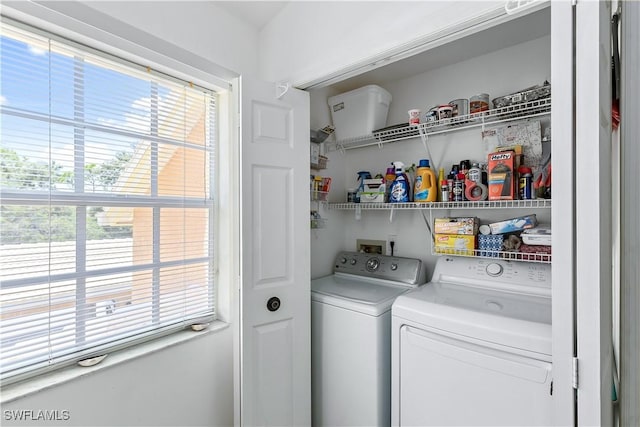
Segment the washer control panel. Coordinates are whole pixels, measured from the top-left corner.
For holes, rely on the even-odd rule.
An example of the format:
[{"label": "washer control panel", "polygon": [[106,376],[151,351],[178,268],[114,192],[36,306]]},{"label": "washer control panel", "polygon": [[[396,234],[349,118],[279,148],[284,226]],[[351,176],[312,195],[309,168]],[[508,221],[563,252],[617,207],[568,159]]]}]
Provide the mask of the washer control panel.
[{"label": "washer control panel", "polygon": [[438,259],[433,275],[432,282],[445,281],[449,283],[467,283],[474,286],[493,288],[508,288],[516,291],[519,287],[523,288],[538,289],[535,293],[544,293],[551,288],[551,264],[512,261],[496,259],[479,259],[459,257],[449,257],[445,256]]},{"label": "washer control panel", "polygon": [[426,282],[426,270],[423,262],[419,259],[387,256],[383,255],[344,251],[339,253],[335,259],[334,268],[334,272],[357,275],[395,281],[408,284],[422,284]]}]

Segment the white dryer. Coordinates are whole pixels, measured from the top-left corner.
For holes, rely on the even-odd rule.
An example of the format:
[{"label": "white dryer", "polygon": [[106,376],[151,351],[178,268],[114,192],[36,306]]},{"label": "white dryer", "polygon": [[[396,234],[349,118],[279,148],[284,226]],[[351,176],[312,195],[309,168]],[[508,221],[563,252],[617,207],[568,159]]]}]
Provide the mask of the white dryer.
[{"label": "white dryer", "polygon": [[311,281],[312,317],[312,425],[317,426],[386,426],[390,425],[391,397],[391,306],[396,297],[424,283],[426,279],[424,264],[418,259],[377,255],[353,252],[340,252],[335,260],[334,274]]},{"label": "white dryer", "polygon": [[444,256],[438,259],[431,283],[396,298],[392,311],[392,426],[494,426],[551,425],[552,385],[551,342],[551,265],[532,263]]}]

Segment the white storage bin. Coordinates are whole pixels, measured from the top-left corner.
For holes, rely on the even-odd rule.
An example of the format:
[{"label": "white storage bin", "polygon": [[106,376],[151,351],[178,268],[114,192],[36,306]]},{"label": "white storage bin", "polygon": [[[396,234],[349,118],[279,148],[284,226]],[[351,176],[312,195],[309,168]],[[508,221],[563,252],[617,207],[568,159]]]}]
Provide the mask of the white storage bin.
[{"label": "white storage bin", "polygon": [[390,103],[392,98],[390,93],[384,89],[376,85],[369,85],[331,97],[328,100],[337,140],[343,140],[355,137],[371,134],[373,130],[377,130],[386,126],[387,116]]}]

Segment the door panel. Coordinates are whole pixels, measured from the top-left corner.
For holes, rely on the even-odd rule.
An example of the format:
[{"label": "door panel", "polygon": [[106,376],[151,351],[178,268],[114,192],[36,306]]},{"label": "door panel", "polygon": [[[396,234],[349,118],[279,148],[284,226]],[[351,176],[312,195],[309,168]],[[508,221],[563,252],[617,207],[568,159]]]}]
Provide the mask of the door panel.
[{"label": "door panel", "polygon": [[293,233],[290,229],[293,214],[291,200],[293,200],[292,169],[288,168],[254,165],[252,177],[254,192],[254,208],[252,214],[253,224],[254,262],[254,277],[253,284],[254,288],[272,285],[279,286],[283,284],[292,282],[292,264],[291,237]]},{"label": "door panel", "polygon": [[576,212],[576,314],[578,371],[577,406],[577,425],[613,425],[613,405],[611,400],[612,380],[612,220],[612,192],[611,77],[611,46],[610,29],[611,11],[609,2],[578,1],[576,5],[576,161],[575,190]]},{"label": "door panel", "polygon": [[[255,419],[262,421],[258,424],[266,425],[289,426],[294,425],[292,408],[294,407],[293,384],[294,379],[292,374],[293,359],[293,323],[291,318],[282,321],[255,327],[253,333],[253,346],[255,350],[255,356],[253,360],[254,367],[253,372],[254,401],[261,403],[256,406],[256,414]],[[274,393],[274,384],[278,384],[278,394]]]},{"label": "door panel", "polygon": [[307,92],[291,89],[280,99],[275,98],[275,85],[241,78],[241,184],[241,220],[240,351],[240,389],[239,424],[246,426],[292,425],[299,426],[310,425],[310,279],[309,236],[309,98]]}]

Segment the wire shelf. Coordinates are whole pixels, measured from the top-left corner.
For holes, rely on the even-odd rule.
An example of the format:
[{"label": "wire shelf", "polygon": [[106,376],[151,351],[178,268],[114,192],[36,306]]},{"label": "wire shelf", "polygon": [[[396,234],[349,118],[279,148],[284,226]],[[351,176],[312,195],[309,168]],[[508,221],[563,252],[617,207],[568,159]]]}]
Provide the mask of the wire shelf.
[{"label": "wire shelf", "polygon": [[314,170],[320,170],[327,169],[328,163],[328,159],[326,156],[320,155],[318,158],[318,162],[316,163],[312,163],[310,164],[310,168]]},{"label": "wire shelf", "polygon": [[319,201],[326,202],[328,197],[329,192],[313,190],[311,190],[310,195],[310,200],[313,201]]},{"label": "wire shelf", "polygon": [[466,249],[458,250],[450,248],[444,248],[432,247],[432,255],[450,255],[466,257],[474,257],[492,259],[501,259],[505,260],[529,262],[545,263],[549,264],[553,255],[545,253],[530,253],[507,251],[496,251],[476,249]]},{"label": "wire shelf", "polygon": [[431,122],[422,123],[418,125],[394,126],[370,134],[338,141],[327,147],[329,151],[354,149],[374,145],[380,145],[423,136],[433,135],[505,122],[532,118],[549,114],[551,110],[551,98],[549,97],[524,103],[516,104],[472,114],[463,115]]},{"label": "wire shelf", "polygon": [[329,208],[335,210],[356,210],[354,209],[369,210],[435,210],[466,209],[498,209],[531,208],[535,209],[544,208],[551,208],[552,204],[550,199],[534,199],[530,200],[517,200],[483,201],[443,202],[415,203],[328,203]]},{"label": "wire shelf", "polygon": [[318,217],[319,218],[312,218],[310,221],[310,228],[313,229],[321,229],[325,228],[327,223],[326,219]]}]

